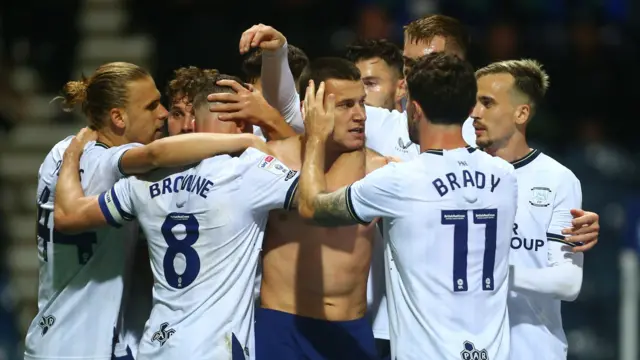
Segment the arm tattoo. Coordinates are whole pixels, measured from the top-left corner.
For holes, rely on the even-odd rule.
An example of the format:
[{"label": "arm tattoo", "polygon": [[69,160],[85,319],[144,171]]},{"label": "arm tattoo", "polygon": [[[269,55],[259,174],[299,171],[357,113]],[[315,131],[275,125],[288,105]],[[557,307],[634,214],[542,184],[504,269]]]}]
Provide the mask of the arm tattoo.
[{"label": "arm tattoo", "polygon": [[335,227],[359,224],[359,223],[352,215],[347,206],[347,188],[345,187],[331,193],[323,193],[318,195],[314,201],[314,206],[315,210],[313,220],[321,226],[330,227]]}]

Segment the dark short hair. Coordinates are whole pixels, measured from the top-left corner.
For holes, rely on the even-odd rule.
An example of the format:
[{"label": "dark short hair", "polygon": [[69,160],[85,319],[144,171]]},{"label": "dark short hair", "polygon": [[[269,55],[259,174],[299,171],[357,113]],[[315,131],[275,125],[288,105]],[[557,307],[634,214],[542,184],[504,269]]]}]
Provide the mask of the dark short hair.
[{"label": "dark short hair", "polygon": [[346,58],[354,63],[364,60],[372,59],[377,57],[385,61],[390,67],[396,71],[398,76],[402,76],[403,72],[403,55],[401,49],[393,43],[385,39],[377,39],[375,40],[358,40],[351,44],[347,47]]},{"label": "dark short hair", "polygon": [[[256,48],[245,57],[242,63],[242,70],[246,82],[253,83],[261,77],[262,57],[262,51],[260,48]],[[295,81],[299,79],[300,75],[309,62],[309,59],[305,53],[299,48],[292,45],[288,44],[288,62]]]},{"label": "dark short hair", "polygon": [[432,53],[418,59],[416,63],[409,72],[406,79],[410,99],[417,102],[430,122],[437,124],[462,125],[467,118],[476,100],[477,86],[473,68],[470,63],[454,55],[443,53]]},{"label": "dark short hair", "polygon": [[422,41],[430,41],[436,36],[443,36],[446,40],[446,47],[458,49],[462,56],[466,56],[467,51],[470,43],[470,38],[464,26],[456,19],[448,16],[436,14],[437,15],[429,15],[416,20],[404,27],[405,35],[411,42],[416,43]]},{"label": "dark short hair", "polygon": [[182,67],[174,71],[174,78],[168,82],[165,92],[169,102],[169,105],[178,100],[184,99],[188,102],[193,102],[195,96],[208,80],[219,74],[219,71],[215,69],[203,69],[193,66]]},{"label": "dark short hair", "polygon": [[214,74],[204,78],[201,86],[197,90],[194,96],[193,103],[193,108],[196,109],[204,105],[208,105],[207,97],[209,94],[224,93],[237,93],[231,87],[218,85],[216,81],[225,80],[233,80],[237,82],[243,86],[245,86],[240,78],[234,76],[223,74]]},{"label": "dark short hair", "polygon": [[310,62],[308,66],[303,71],[299,79],[299,92],[301,100],[304,100],[307,87],[310,80],[314,81],[316,87],[322,82],[331,79],[342,80],[361,81],[361,73],[355,64],[345,59],[334,57],[324,57],[322,58],[318,58]]}]

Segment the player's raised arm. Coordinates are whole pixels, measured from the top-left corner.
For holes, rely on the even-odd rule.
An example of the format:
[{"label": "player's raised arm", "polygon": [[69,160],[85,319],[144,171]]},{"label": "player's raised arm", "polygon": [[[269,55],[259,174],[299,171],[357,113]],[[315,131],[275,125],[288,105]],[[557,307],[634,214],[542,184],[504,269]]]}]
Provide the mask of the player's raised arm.
[{"label": "player's raised arm", "polygon": [[[357,224],[367,224],[377,217],[382,216],[390,216],[395,209],[388,197],[383,195],[376,198],[376,194],[389,194],[389,190],[385,182],[388,171],[377,171],[353,184],[330,193],[326,193],[326,183],[324,171],[326,144],[327,139],[333,128],[334,96],[330,93],[324,101],[324,83],[321,83],[316,94],[314,84],[310,83],[305,96],[305,121],[307,136],[304,160],[301,175],[299,189],[298,210],[301,217],[312,220],[321,226],[330,227]],[[354,204],[354,199],[361,205],[361,209],[356,209],[359,205]],[[386,209],[378,204],[389,203]]]},{"label": "player's raised arm", "polygon": [[250,48],[259,47],[263,50],[262,55],[262,69],[261,74],[263,95],[266,101],[280,112],[287,123],[295,129],[303,129],[303,123],[299,103],[299,98],[296,91],[295,80],[288,63],[288,48],[287,41],[284,35],[272,27],[261,24],[253,26],[243,33],[239,45],[241,53],[246,53]]},{"label": "player's raised arm", "polygon": [[574,175],[569,176],[564,176],[554,199],[552,217],[547,233],[548,249],[548,262],[547,267],[539,268],[512,267],[510,275],[510,286],[515,290],[550,295],[564,301],[574,301],[580,293],[583,277],[583,270],[584,254],[573,252],[574,244],[565,240],[560,230],[571,226],[572,218],[571,209],[581,208],[582,196],[580,183]]},{"label": "player's raised arm", "polygon": [[173,136],[157,140],[147,145],[132,148],[123,153],[119,161],[119,165],[123,173],[128,175],[145,173],[157,168],[166,167],[177,167],[192,164],[215,155],[236,153],[244,151],[249,147],[256,147],[265,152],[267,146],[260,138],[252,134],[225,134],[203,133],[193,133]]}]

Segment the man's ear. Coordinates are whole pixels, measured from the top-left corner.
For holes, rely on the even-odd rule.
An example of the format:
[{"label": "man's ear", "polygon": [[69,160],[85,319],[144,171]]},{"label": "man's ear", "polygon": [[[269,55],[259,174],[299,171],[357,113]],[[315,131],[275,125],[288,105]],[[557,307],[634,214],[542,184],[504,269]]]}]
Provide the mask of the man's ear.
[{"label": "man's ear", "polygon": [[111,122],[115,128],[122,130],[126,129],[126,114],[124,110],[125,109],[117,108],[112,108],[109,113]]}]

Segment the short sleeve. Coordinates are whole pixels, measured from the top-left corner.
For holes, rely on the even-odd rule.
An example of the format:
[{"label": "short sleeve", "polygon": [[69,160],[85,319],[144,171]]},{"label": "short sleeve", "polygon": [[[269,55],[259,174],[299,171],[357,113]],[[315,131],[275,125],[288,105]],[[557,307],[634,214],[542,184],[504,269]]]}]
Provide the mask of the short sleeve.
[{"label": "short sleeve", "polygon": [[134,178],[125,178],[120,180],[110,189],[100,194],[98,200],[100,208],[108,224],[115,227],[120,227],[123,223],[134,220],[134,209],[132,199],[132,189],[131,182]]},{"label": "short sleeve", "polygon": [[580,209],[582,206],[582,194],[580,182],[572,173],[567,174],[563,173],[558,180],[559,182],[554,199],[552,214],[547,233],[548,238],[562,241],[564,238],[561,231],[565,228],[572,227],[571,222],[573,218],[570,212],[571,209]]},{"label": "short sleeve", "polygon": [[370,173],[362,179],[347,187],[347,207],[354,219],[363,224],[367,224],[377,217],[390,218],[395,218],[402,215],[406,207],[401,196],[398,195],[402,193],[402,177],[399,170],[401,164],[391,163]]},{"label": "short sleeve", "polygon": [[131,143],[123,145],[109,148],[106,155],[108,158],[106,162],[102,162],[104,167],[101,171],[108,172],[113,174],[114,178],[121,178],[129,175],[123,171],[121,164],[121,160],[125,152],[133,148],[143,146],[142,144],[136,143]]},{"label": "short sleeve", "polygon": [[246,197],[245,201],[247,201],[255,211],[259,212],[277,209],[290,209],[298,182],[298,171],[291,170],[280,161],[273,156],[264,153],[254,148],[248,148],[240,158],[241,165],[245,170],[243,172],[241,186],[241,193]]}]

